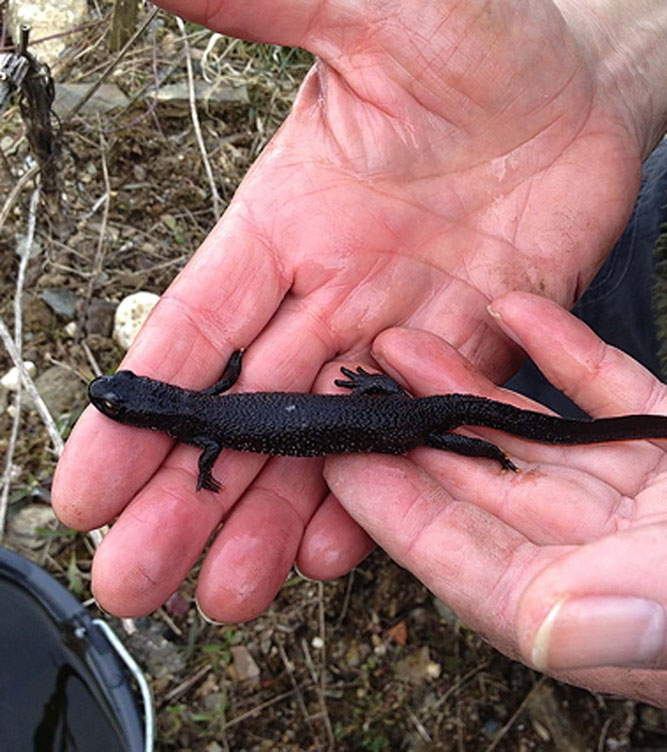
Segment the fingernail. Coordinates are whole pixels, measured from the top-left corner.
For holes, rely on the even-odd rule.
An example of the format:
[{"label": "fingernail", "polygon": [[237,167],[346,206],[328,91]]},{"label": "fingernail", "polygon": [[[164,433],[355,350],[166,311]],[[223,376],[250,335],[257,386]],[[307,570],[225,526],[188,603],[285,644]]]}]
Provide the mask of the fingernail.
[{"label": "fingernail", "polygon": [[195,604],[200,616],[205,622],[214,626],[226,626],[225,622],[215,620],[207,615],[203,610],[199,602],[197,597],[195,595]]},{"label": "fingernail", "polygon": [[503,319],[500,313],[494,309],[492,308],[492,304],[488,304],[486,308],[490,316],[499,321],[502,321]]},{"label": "fingernail", "polygon": [[515,342],[521,346],[523,346],[521,338],[517,335],[512,327],[507,324],[501,313],[492,307],[493,303],[492,303],[487,306],[487,311],[492,318],[496,321],[501,330],[511,337]]},{"label": "fingernail", "polygon": [[638,598],[611,596],[591,596],[558,602],[551,610],[537,632],[531,657],[535,667],[541,670],[554,669],[568,669],[601,666],[634,667],[644,667],[654,665],[664,650],[667,622],[662,605],[654,601]]}]

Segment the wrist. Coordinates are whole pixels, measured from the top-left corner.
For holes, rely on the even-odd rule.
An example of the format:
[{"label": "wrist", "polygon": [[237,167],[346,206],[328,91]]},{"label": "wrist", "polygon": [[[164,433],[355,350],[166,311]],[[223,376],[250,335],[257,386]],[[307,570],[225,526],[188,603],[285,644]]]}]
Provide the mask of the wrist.
[{"label": "wrist", "polygon": [[642,159],[647,156],[667,130],[667,4],[662,0],[554,0],[574,35],[585,50],[596,76],[597,94],[603,100],[613,105],[636,140]]}]

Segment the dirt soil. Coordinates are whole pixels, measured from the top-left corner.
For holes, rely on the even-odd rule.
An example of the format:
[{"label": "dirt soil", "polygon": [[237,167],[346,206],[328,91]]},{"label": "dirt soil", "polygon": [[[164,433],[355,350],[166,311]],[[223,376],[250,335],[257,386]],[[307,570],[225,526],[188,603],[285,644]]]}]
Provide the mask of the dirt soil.
[{"label": "dirt soil", "polygon": [[[334,582],[316,583],[292,574],[267,614],[246,625],[217,627],[201,620],[193,601],[196,571],[161,610],[135,622],[136,632],[128,637],[117,620],[109,618],[149,676],[157,703],[157,750],[368,750],[610,750],[667,749],[667,715],[644,704],[596,696],[543,677],[496,652],[405,571],[378,550],[349,575]],[[28,265],[22,304],[24,358],[34,362],[54,416],[65,435],[86,403],[85,384],[93,376],[93,362],[103,371],[113,371],[123,354],[110,336],[114,308],[125,295],[142,289],[161,294],[215,223],[211,195],[187,103],[155,103],[155,88],[187,83],[183,44],[174,19],[161,12],[108,78],[128,99],[110,112],[91,112],[71,119],[60,134],[58,207],[43,200],[37,214],[36,240],[39,253]],[[225,206],[246,171],[287,113],[299,83],[312,61],[305,52],[221,39],[210,62],[219,81],[247,86],[247,101],[198,104],[202,135]],[[88,586],[93,549],[89,537],[59,527],[47,503],[56,460],[39,416],[24,404],[14,457],[4,544],[31,556],[98,613]],[[91,3],[90,25],[70,37],[65,57],[52,69],[57,83],[93,84],[112,59],[106,48],[110,3]],[[0,231],[0,315],[12,327],[18,266],[17,245],[26,233],[33,181],[21,188]],[[26,172],[30,150],[19,108],[12,104],[0,121],[0,205]],[[202,28],[187,25],[196,77],[201,78],[202,55],[212,35]],[[0,402],[0,454],[7,453],[12,423],[5,393]],[[2,349],[0,370],[3,375],[13,364]]]}]

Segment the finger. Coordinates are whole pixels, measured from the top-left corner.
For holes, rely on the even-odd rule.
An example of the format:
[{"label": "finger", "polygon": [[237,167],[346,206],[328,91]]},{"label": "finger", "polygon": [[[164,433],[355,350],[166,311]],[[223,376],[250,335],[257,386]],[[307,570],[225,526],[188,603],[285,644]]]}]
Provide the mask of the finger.
[{"label": "finger", "polygon": [[566,394],[584,410],[594,416],[640,413],[667,413],[667,393],[664,387],[649,371],[628,355],[600,340],[589,327],[552,301],[527,293],[509,293],[494,300],[490,308],[499,326],[523,347],[551,383]]},{"label": "finger", "polygon": [[350,455],[329,460],[324,470],[329,486],[346,510],[393,559],[406,568],[449,605],[467,625],[481,632],[507,653],[516,656],[518,649],[512,627],[518,600],[525,584],[535,573],[539,552],[525,537],[475,505],[459,502],[408,459],[382,456],[362,457]]},{"label": "finger", "polygon": [[321,460],[298,458],[280,458],[271,461],[235,507],[208,551],[201,570],[197,591],[197,599],[202,612],[216,621],[237,623],[254,618],[267,608],[284,582],[295,560],[304,529],[312,514],[313,509],[324,495],[324,484],[321,474]]},{"label": "finger", "polygon": [[[168,452],[174,441],[165,435],[153,434],[115,423],[107,419],[90,405],[76,423],[69,437],[55,471],[52,487],[52,502],[55,512],[62,524],[76,530],[89,530],[105,524],[115,516],[131,497],[135,495],[154,471],[156,462]],[[104,451],[100,450],[104,441]]]},{"label": "finger", "polygon": [[115,523],[100,545],[93,560],[92,577],[92,589],[102,608],[120,617],[134,617],[146,615],[163,604],[179,586],[197,560],[211,532],[221,520],[221,509],[214,493],[207,491],[197,494],[184,490],[183,470],[175,467],[161,470],[159,481],[159,507],[155,505],[156,486],[141,491]]},{"label": "finger", "polygon": [[511,453],[513,461],[523,467],[519,474],[501,472],[495,463],[472,458],[463,458],[435,450],[420,450],[411,455],[412,459],[434,479],[458,499],[479,505],[521,533],[532,542],[539,545],[560,544],[580,544],[615,531],[620,524],[629,524],[636,510],[632,500],[598,478],[567,466],[551,462],[525,464],[520,460],[521,452]]},{"label": "finger", "polygon": [[317,16],[323,5],[322,0],[300,0],[290,3],[234,0],[220,0],[212,3],[207,0],[159,0],[158,4],[164,9],[212,29],[236,37],[291,46],[304,46],[304,38],[309,30],[317,21]]},{"label": "finger", "polygon": [[330,580],[344,575],[360,563],[374,548],[375,544],[365,531],[353,520],[333,495],[329,494],[317,509],[308,524],[299,548],[296,564],[300,572],[311,579]]}]

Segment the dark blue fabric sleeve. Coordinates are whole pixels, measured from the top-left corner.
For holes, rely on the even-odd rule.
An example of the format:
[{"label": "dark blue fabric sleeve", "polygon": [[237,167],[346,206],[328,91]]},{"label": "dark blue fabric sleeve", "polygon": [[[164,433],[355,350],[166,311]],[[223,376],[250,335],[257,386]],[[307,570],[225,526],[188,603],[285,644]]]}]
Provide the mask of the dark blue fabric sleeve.
[{"label": "dark blue fabric sleeve", "polygon": [[[628,225],[592,283],[574,307],[573,312],[590,326],[605,341],[621,349],[659,375],[660,371],[652,296],[656,266],[655,245],[662,226],[664,233],[667,220],[667,139],[663,139],[644,164],[640,192]],[[548,383],[530,360],[506,386],[527,395],[564,415],[581,416],[582,412],[564,395]]]}]

